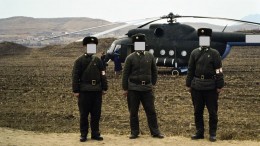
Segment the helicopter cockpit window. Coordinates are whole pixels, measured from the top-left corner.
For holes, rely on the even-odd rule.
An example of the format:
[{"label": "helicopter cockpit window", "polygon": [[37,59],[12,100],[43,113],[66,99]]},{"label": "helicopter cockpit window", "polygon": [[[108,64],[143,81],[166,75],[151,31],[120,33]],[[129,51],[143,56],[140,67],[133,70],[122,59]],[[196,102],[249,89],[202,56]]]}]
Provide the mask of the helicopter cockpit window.
[{"label": "helicopter cockpit window", "polygon": [[110,47],[107,51],[107,53],[113,53],[113,51],[115,47],[115,43],[112,43]]},{"label": "helicopter cockpit window", "polygon": [[158,37],[160,37],[164,35],[164,30],[161,28],[156,28],[154,31],[154,35]]},{"label": "helicopter cockpit window", "polygon": [[154,49],[150,49],[149,52],[149,53],[154,54]]},{"label": "helicopter cockpit window", "polygon": [[115,49],[115,53],[117,50],[118,52],[121,47],[121,45],[116,45]]},{"label": "helicopter cockpit window", "polygon": [[160,53],[161,55],[165,55],[165,50],[161,50]]},{"label": "helicopter cockpit window", "polygon": [[172,50],[170,50],[169,53],[170,56],[173,56],[174,55],[174,51]]}]

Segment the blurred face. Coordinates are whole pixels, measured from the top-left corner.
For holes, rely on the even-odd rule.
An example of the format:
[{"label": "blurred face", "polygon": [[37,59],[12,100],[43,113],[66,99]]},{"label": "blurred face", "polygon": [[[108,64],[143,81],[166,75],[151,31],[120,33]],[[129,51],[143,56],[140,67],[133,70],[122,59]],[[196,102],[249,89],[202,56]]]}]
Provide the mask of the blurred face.
[{"label": "blurred face", "polygon": [[145,51],[145,42],[134,42],[134,50],[137,51]]},{"label": "blurred face", "polygon": [[200,36],[199,39],[199,46],[203,47],[207,47],[210,46],[210,37],[208,36]]},{"label": "blurred face", "polygon": [[96,44],[87,44],[86,47],[86,53],[89,54],[95,54],[96,52]]}]

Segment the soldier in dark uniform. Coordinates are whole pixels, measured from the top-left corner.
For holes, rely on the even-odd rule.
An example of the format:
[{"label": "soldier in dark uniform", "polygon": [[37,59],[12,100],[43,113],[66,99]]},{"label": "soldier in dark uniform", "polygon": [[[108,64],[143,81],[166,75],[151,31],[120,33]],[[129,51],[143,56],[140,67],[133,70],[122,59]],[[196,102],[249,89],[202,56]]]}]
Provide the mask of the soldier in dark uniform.
[{"label": "soldier in dark uniform", "polygon": [[93,55],[96,53],[96,46],[98,43],[98,39],[95,37],[85,37],[83,40],[83,45],[86,50],[84,54],[78,58],[75,62],[72,74],[72,86],[74,94],[78,97],[78,104],[80,115],[80,130],[81,134],[80,139],[81,142],[85,142],[87,139],[88,130],[89,126],[88,118],[89,112],[91,116],[90,124],[91,128],[91,139],[98,140],[104,140],[100,135],[99,126],[99,122],[101,114],[102,96],[108,88],[107,83],[104,67],[102,63],[101,59]]},{"label": "soldier in dark uniform", "polygon": [[186,85],[191,93],[194,110],[195,121],[196,129],[196,134],[191,137],[193,140],[198,139],[204,139],[204,126],[203,113],[205,105],[207,107],[209,115],[209,136],[210,134],[209,140],[213,142],[216,141],[216,134],[218,118],[217,112],[218,110],[218,97],[221,90],[224,85],[224,80],[222,70],[222,64],[220,55],[218,51],[214,49],[210,48],[210,38],[213,30],[206,28],[198,28],[198,34],[200,42],[200,47],[192,51],[190,56],[188,69],[188,73],[186,81]]},{"label": "soldier in dark uniform", "polygon": [[100,58],[103,64],[104,68],[105,72],[106,70],[107,63],[106,60],[106,56],[105,52],[102,52],[102,53]]},{"label": "soldier in dark uniform", "polygon": [[130,120],[131,134],[129,138],[132,139],[138,138],[140,132],[139,127],[139,121],[138,114],[140,102],[141,102],[144,108],[146,114],[151,135],[158,138],[165,138],[160,132],[158,128],[157,117],[155,110],[154,102],[155,98],[153,94],[152,87],[156,84],[157,78],[157,70],[155,62],[153,55],[146,51],[145,50],[145,34],[135,34],[132,38],[134,45],[134,50],[136,51],[129,55],[126,59],[123,71],[122,82],[122,86],[124,91],[124,95],[127,96],[128,107],[130,114]]}]

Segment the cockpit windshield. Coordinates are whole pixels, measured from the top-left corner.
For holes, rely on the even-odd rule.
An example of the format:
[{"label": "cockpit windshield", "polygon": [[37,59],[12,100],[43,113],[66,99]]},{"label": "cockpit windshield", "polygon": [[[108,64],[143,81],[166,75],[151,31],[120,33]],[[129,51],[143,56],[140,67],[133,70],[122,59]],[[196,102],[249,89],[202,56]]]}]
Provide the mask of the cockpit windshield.
[{"label": "cockpit windshield", "polygon": [[115,43],[112,43],[110,47],[107,51],[107,53],[112,54],[115,47]]}]

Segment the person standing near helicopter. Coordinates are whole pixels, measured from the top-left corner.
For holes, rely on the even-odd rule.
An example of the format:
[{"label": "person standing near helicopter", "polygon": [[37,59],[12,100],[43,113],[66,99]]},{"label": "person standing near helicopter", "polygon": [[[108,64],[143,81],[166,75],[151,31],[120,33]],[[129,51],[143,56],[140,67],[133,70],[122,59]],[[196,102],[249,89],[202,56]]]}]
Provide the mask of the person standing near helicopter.
[{"label": "person standing near helicopter", "polygon": [[124,95],[127,96],[128,107],[130,115],[130,124],[131,132],[130,139],[137,139],[140,132],[139,125],[138,110],[141,102],[142,103],[148,120],[148,124],[150,131],[151,135],[156,138],[165,138],[160,132],[158,127],[157,118],[154,102],[155,98],[153,94],[152,87],[156,84],[157,78],[157,70],[155,62],[153,55],[145,51],[145,34],[137,34],[132,36],[132,41],[134,44],[134,50],[136,51],[129,55],[126,59],[123,71],[122,80],[122,86],[124,91]]},{"label": "person standing near helicopter", "polygon": [[86,50],[84,54],[75,61],[72,73],[72,89],[76,97],[78,97],[78,104],[80,115],[80,134],[81,132],[80,141],[84,143],[87,139],[88,130],[89,126],[88,116],[90,113],[91,117],[90,125],[91,127],[91,139],[100,141],[104,139],[100,135],[99,126],[99,122],[101,114],[102,96],[108,88],[106,75],[105,74],[105,70],[101,59],[94,55],[96,52],[96,47],[98,43],[98,39],[95,37],[89,37],[91,36],[83,38],[83,46]]},{"label": "person standing near helicopter", "polygon": [[214,49],[210,48],[210,39],[212,32],[212,30],[208,28],[200,28],[197,32],[199,37],[199,41],[200,47],[192,51],[189,61],[187,78],[186,79],[186,86],[188,87],[191,94],[194,108],[194,113],[196,129],[196,134],[191,137],[192,140],[200,139],[204,139],[204,128],[203,111],[206,104],[209,114],[209,136],[210,134],[209,140],[213,142],[216,141],[216,136],[218,117],[217,113],[218,109],[218,100],[219,94],[224,86],[224,79],[222,70],[222,66],[221,57],[218,51]]}]

